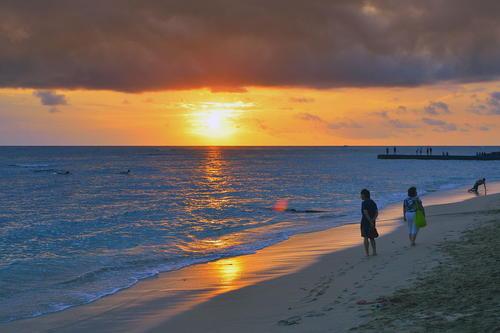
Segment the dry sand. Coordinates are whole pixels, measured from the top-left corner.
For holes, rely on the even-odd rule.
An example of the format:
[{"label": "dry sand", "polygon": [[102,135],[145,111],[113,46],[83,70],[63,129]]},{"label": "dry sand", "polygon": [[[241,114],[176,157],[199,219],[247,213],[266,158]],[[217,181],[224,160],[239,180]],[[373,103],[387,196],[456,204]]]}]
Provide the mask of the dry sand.
[{"label": "dry sand", "polygon": [[[497,219],[500,195],[490,195],[457,203],[428,207],[429,226],[422,230],[415,247],[410,247],[405,227],[395,228],[400,222],[379,223],[383,236],[378,239],[379,256],[365,258],[360,245],[359,226],[350,225],[322,232],[297,236],[285,242],[265,249],[256,254],[218,261],[166,274],[94,303],[47,316],[0,325],[0,332],[249,332],[345,332],[352,328],[371,322],[365,329],[376,328],[379,312],[371,313],[378,303],[360,305],[359,302],[371,303],[382,297],[389,298],[396,290],[410,286],[441,264],[450,260],[441,249],[443,242],[457,240],[463,231]],[[383,214],[382,218],[394,217],[400,212],[399,205]]]},{"label": "dry sand", "polygon": [[411,287],[399,290],[389,297],[380,300],[372,314],[369,322],[351,331],[354,332],[447,332],[451,333],[464,332],[500,332],[500,260],[498,253],[500,242],[500,209],[492,212],[491,220],[484,225],[466,232],[460,240],[445,242],[441,247],[442,252],[447,255],[447,259],[428,274],[421,278]]}]

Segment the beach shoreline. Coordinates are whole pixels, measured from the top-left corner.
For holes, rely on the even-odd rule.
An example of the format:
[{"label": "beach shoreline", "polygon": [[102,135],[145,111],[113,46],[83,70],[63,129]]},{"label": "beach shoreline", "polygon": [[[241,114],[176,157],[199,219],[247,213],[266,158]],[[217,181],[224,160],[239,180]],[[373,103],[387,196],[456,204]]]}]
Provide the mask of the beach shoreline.
[{"label": "beach shoreline", "polygon": [[[50,330],[75,332],[92,330],[97,331],[121,331],[125,326],[129,332],[159,331],[188,332],[190,318],[200,318],[200,313],[205,311],[206,315],[201,314],[201,318],[214,316],[212,308],[220,309],[215,303],[223,303],[236,294],[244,293],[241,298],[259,298],[260,292],[247,291],[257,286],[268,285],[280,280],[299,275],[316,268],[326,257],[333,256],[347,258],[350,266],[358,265],[364,262],[359,246],[361,242],[357,225],[347,225],[318,232],[296,235],[286,241],[259,251],[255,254],[219,260],[204,264],[196,265],[173,272],[163,273],[157,278],[144,281],[133,287],[90,304],[45,316],[14,322],[0,326],[8,332],[46,331]],[[305,318],[321,317],[325,316],[321,311],[304,315],[296,314],[286,317],[293,309],[288,311],[289,305],[281,316],[274,314],[276,318],[284,317],[265,329],[281,331],[285,327],[304,327]],[[378,227],[381,232],[393,237],[404,230],[399,227],[400,222],[388,221],[379,223]],[[459,201],[471,196],[454,190],[455,195],[437,195],[433,203]],[[381,220],[397,219],[401,214],[399,204],[385,209]],[[326,293],[332,281],[322,281],[318,291],[322,296]],[[275,304],[270,308],[277,309],[290,298],[286,297],[279,304]],[[198,329],[207,325],[198,319]],[[303,289],[316,290],[305,283]],[[214,328],[214,332],[224,331],[225,328]],[[197,285],[197,281],[205,280],[205,285]],[[310,297],[310,304],[315,304],[315,297]],[[269,317],[264,321],[268,324],[273,321]],[[353,274],[346,270],[343,275]],[[230,328],[237,329],[230,325],[224,325]],[[384,245],[378,249],[384,251]],[[297,287],[300,293],[305,291]]]}]

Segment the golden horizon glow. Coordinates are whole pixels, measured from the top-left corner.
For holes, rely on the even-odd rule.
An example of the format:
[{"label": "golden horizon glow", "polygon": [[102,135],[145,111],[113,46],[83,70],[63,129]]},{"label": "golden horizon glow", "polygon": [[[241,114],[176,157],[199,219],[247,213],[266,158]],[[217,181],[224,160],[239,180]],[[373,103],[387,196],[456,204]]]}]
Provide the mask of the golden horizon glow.
[{"label": "golden horizon glow", "polygon": [[[0,89],[0,145],[99,145],[178,146],[310,146],[363,145],[376,146],[395,145],[498,145],[500,122],[492,95],[500,90],[500,81],[484,83],[446,84],[405,88],[349,88],[324,90],[300,88],[250,88],[240,92],[215,92],[205,89],[160,92],[128,93],[105,91],[71,90],[55,90],[56,94],[64,95],[68,103],[56,107],[42,104],[31,89]],[[445,105],[447,109],[439,109],[439,105]]]},{"label": "golden horizon glow", "polygon": [[192,134],[209,139],[219,139],[228,138],[238,132],[239,125],[238,122],[245,111],[245,109],[253,105],[252,103],[246,103],[239,101],[234,102],[204,102],[197,104],[184,104],[181,106],[191,111],[186,115],[191,126],[190,131]]}]

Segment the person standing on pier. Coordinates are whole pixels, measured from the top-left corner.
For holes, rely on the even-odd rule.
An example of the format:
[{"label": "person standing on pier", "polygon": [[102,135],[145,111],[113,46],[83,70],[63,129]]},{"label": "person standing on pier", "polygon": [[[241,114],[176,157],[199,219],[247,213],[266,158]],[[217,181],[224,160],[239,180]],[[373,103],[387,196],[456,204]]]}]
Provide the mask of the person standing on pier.
[{"label": "person standing on pier", "polygon": [[389,155],[389,148],[386,148],[386,155]]},{"label": "person standing on pier", "polygon": [[429,148],[430,155],[432,155],[432,147]]},{"label": "person standing on pier", "polygon": [[397,149],[396,149],[395,145],[393,149],[394,154],[396,154]]}]

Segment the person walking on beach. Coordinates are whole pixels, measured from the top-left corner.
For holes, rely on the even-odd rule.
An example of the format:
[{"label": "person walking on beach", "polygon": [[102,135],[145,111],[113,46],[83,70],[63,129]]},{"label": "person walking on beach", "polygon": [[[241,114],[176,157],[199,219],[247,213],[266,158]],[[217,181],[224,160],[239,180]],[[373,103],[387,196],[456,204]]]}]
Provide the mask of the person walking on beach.
[{"label": "person walking on beach", "polygon": [[422,203],[417,193],[417,189],[414,187],[410,187],[408,190],[408,197],[404,200],[403,205],[403,211],[404,221],[406,221],[408,225],[409,237],[410,242],[411,246],[415,246],[415,243],[418,232],[418,228],[415,223],[415,220],[417,209],[421,209],[425,216],[425,211],[423,207]]},{"label": "person walking on beach", "polygon": [[362,202],[361,207],[361,212],[362,216],[360,228],[361,228],[361,235],[364,239],[364,245],[366,256],[369,256],[369,244],[371,243],[373,255],[375,256],[377,255],[375,238],[379,237],[376,227],[375,223],[378,216],[378,208],[376,204],[370,197],[370,192],[366,189],[361,190],[361,198]]}]

